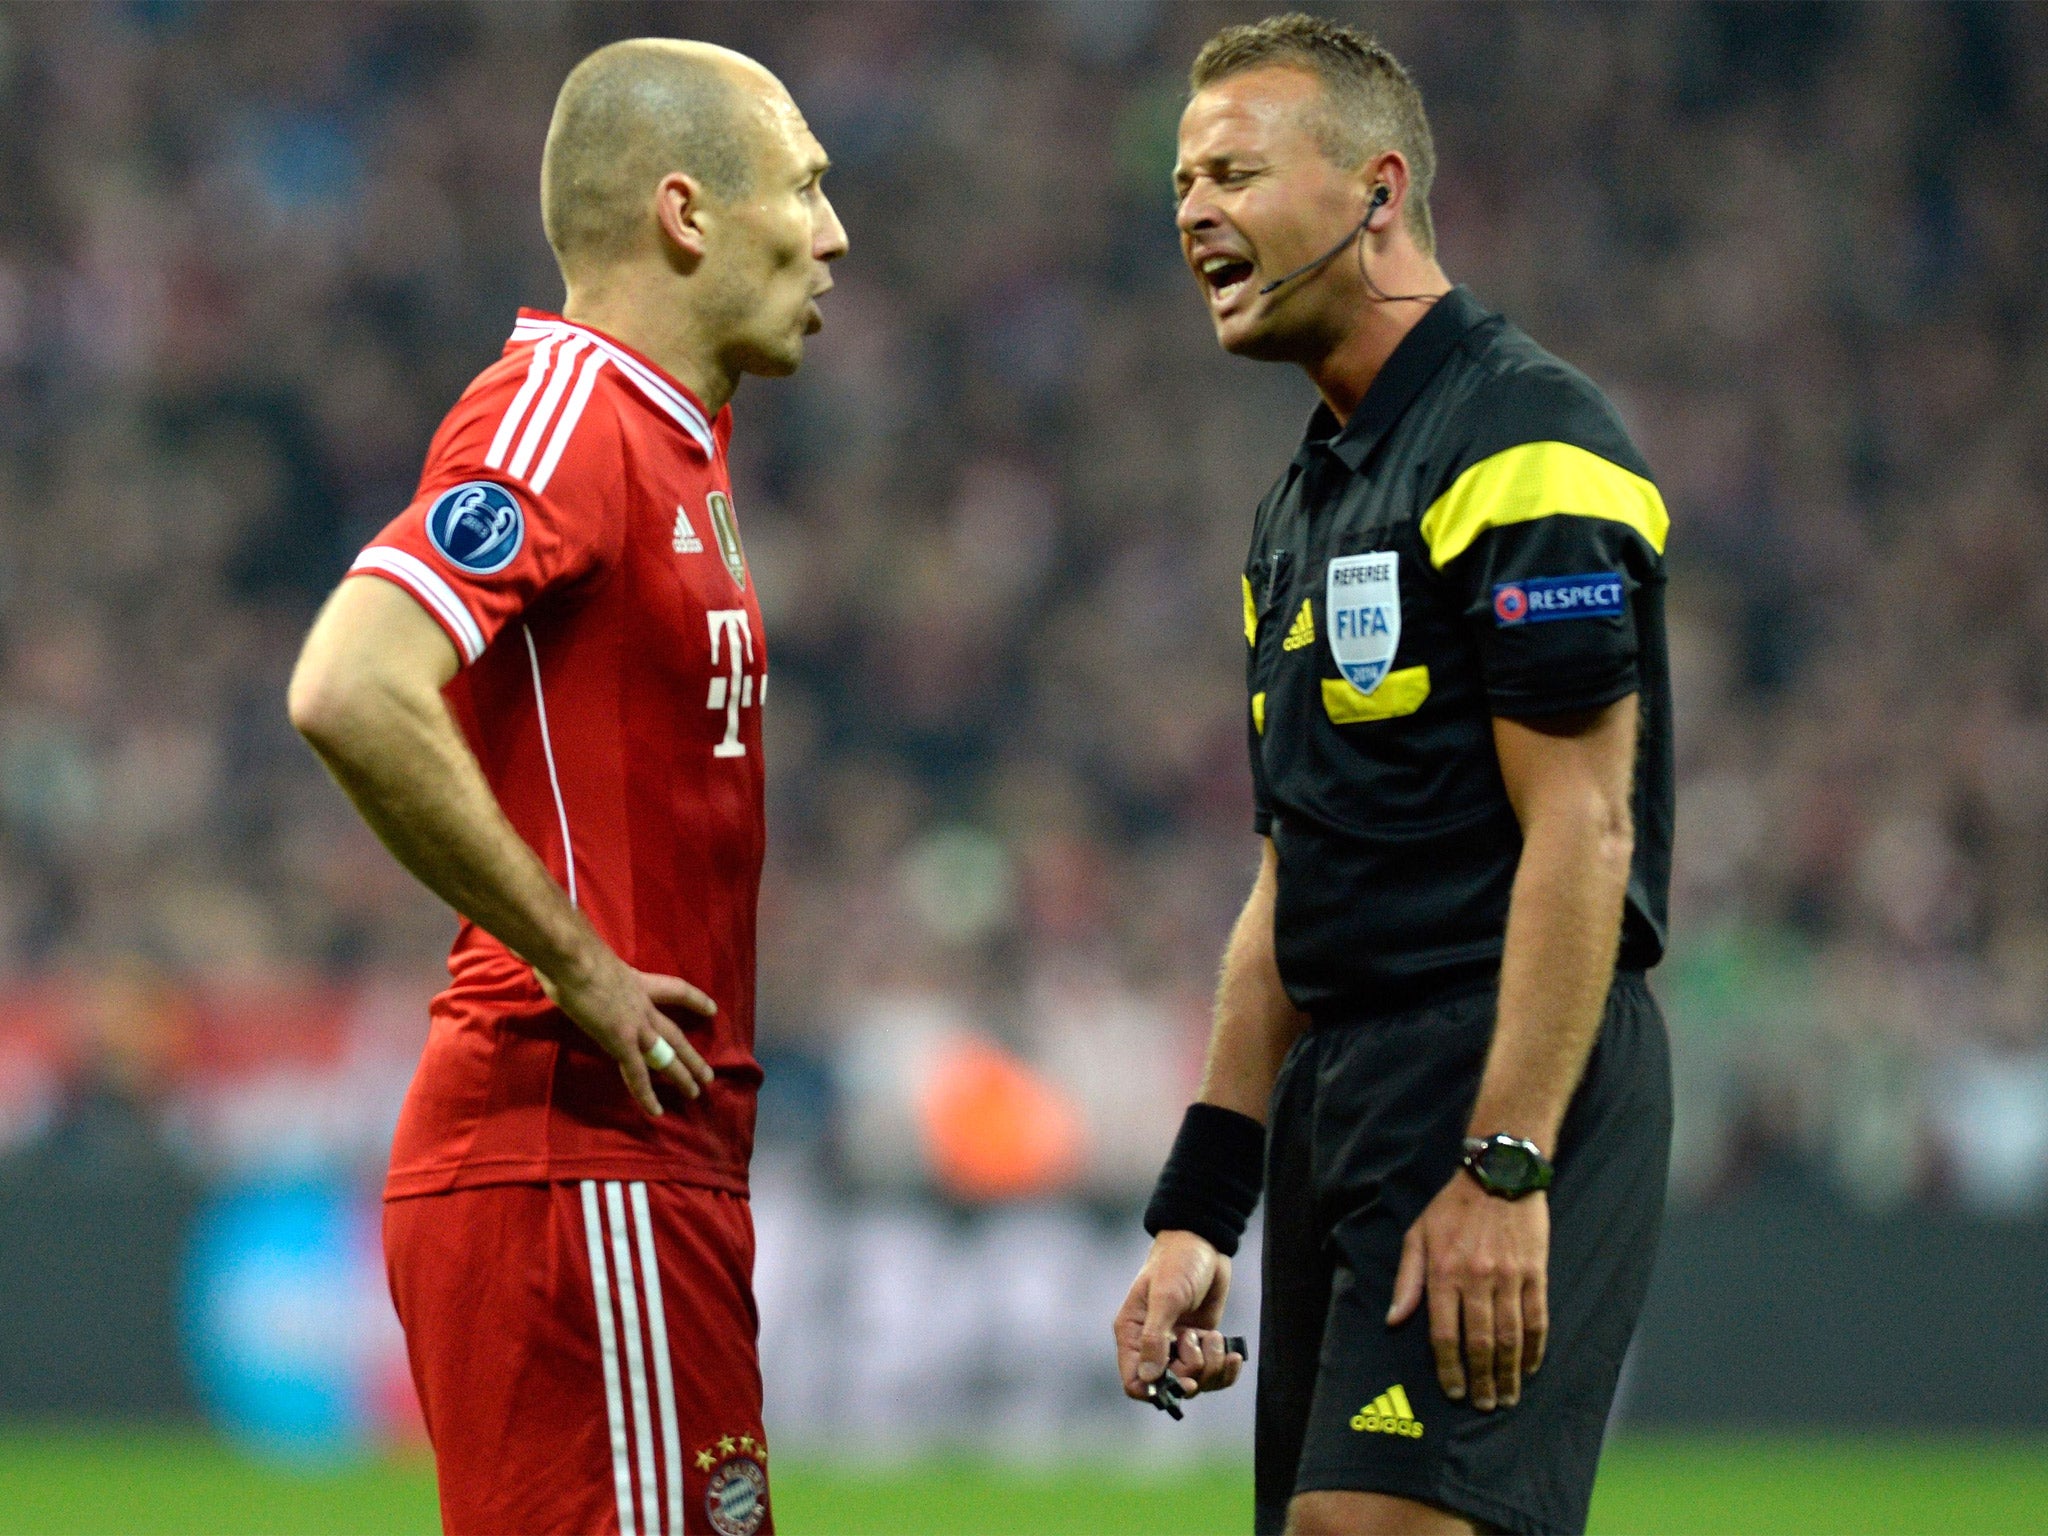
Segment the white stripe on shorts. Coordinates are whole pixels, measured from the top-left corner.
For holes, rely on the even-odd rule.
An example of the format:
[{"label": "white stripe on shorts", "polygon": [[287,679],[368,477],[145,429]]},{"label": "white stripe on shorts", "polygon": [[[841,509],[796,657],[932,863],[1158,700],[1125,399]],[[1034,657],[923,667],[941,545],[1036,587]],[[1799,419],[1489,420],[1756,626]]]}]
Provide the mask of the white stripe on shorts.
[{"label": "white stripe on shorts", "polygon": [[683,1468],[673,1376],[647,1186],[643,1181],[630,1184],[632,1208],[637,1232],[641,1274],[646,1296],[649,1331],[661,1424],[662,1448],[667,1488],[667,1508],[670,1536],[683,1536],[682,1474]]},{"label": "white stripe on shorts", "polygon": [[641,1330],[626,1219],[623,1185],[615,1180],[605,1185],[606,1204],[609,1217],[615,1276],[625,1337],[627,1370],[639,1466],[643,1524],[649,1536],[662,1536],[661,1512],[654,1457],[652,1415],[649,1401]]},{"label": "white stripe on shorts", "polygon": [[[636,1536],[631,1470],[612,1309],[613,1295],[605,1252],[603,1223],[599,1213],[596,1181],[587,1180],[580,1182],[603,1368],[603,1375],[621,1536]],[[637,1328],[633,1331],[637,1352]]]}]

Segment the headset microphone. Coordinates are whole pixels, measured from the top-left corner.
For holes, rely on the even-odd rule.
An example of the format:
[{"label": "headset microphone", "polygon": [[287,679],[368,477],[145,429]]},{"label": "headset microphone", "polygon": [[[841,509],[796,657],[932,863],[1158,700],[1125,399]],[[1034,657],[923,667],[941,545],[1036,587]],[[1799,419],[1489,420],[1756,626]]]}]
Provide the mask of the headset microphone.
[{"label": "headset microphone", "polygon": [[1365,215],[1337,244],[1318,258],[1279,277],[1258,290],[1258,296],[1263,297],[1299,278],[1326,266],[1362,235],[1374,214],[1390,199],[1390,189],[1382,183],[1374,189]]}]

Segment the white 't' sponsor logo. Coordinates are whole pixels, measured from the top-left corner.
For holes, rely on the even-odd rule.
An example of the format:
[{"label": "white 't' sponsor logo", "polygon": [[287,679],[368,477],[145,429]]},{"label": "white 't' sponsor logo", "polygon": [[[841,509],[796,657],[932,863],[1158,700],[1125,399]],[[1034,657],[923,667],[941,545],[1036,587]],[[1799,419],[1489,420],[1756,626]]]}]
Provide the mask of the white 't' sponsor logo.
[{"label": "white 't' sponsor logo", "polygon": [[755,679],[747,669],[754,656],[749,613],[744,609],[708,611],[712,667],[719,667],[723,650],[730,674],[711,677],[707,708],[726,710],[726,735],[714,748],[714,756],[722,758],[745,756],[746,748],[739,738],[740,709],[754,705]]}]

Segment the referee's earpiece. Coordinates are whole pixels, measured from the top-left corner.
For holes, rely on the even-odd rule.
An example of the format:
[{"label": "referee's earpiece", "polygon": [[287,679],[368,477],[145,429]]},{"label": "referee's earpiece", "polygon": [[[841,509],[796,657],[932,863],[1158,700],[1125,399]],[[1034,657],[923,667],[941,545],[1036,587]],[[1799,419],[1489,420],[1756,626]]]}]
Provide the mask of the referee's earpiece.
[{"label": "referee's earpiece", "polygon": [[[1367,231],[1374,215],[1391,200],[1391,190],[1385,183],[1375,185],[1364,215],[1336,245],[1319,257],[1267,283],[1258,290],[1258,297],[1264,297],[1302,277],[1321,270],[1355,242]],[[1374,302],[1434,302],[1436,295],[1418,294],[1382,294],[1365,271],[1363,244],[1359,249],[1359,272]]]},{"label": "referee's earpiece", "polygon": [[1325,267],[1363,234],[1368,227],[1373,216],[1391,197],[1390,189],[1383,183],[1375,187],[1364,215],[1347,233],[1342,240],[1321,256],[1269,282],[1258,290],[1258,296],[1263,297],[1302,277]]}]

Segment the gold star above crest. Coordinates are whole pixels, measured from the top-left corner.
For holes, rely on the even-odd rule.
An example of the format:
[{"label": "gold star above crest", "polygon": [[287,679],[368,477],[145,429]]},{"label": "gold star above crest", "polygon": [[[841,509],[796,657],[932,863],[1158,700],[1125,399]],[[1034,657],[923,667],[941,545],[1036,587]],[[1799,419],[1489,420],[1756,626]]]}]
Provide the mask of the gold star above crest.
[{"label": "gold star above crest", "polygon": [[753,1452],[755,1448],[755,1441],[751,1435],[743,1435],[738,1438],[738,1445],[741,1451],[749,1453]]},{"label": "gold star above crest", "polygon": [[716,1458],[710,1450],[698,1452],[694,1460],[699,1470],[708,1472],[716,1464]]},{"label": "gold star above crest", "polygon": [[733,1454],[736,1448],[736,1442],[732,1436],[722,1436],[716,1445],[720,1456],[729,1456]]}]

